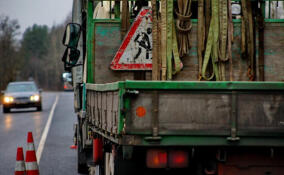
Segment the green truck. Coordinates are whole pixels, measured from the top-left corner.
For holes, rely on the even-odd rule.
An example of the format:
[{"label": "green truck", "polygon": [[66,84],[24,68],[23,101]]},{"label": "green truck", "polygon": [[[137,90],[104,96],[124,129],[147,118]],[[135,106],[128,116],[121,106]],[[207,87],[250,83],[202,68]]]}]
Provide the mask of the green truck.
[{"label": "green truck", "polygon": [[78,119],[74,140],[78,147],[78,172],[103,175],[150,174],[235,175],[279,175],[284,173],[284,58],[284,19],[271,18],[273,1],[263,0],[173,0],[147,1],[143,0],[129,1],[74,0],[73,9],[73,22],[67,25],[63,40],[66,50],[62,58],[66,70],[72,72],[74,92],[74,106]]}]

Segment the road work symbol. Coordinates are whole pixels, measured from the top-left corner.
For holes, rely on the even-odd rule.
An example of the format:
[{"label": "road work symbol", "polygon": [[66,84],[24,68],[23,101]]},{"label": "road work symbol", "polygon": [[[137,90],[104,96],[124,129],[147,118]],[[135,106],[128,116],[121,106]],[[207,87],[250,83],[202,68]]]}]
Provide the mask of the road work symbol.
[{"label": "road work symbol", "polygon": [[110,66],[114,70],[152,70],[152,19],[151,12],[150,8],[143,7],[134,21],[131,27],[123,41]]}]

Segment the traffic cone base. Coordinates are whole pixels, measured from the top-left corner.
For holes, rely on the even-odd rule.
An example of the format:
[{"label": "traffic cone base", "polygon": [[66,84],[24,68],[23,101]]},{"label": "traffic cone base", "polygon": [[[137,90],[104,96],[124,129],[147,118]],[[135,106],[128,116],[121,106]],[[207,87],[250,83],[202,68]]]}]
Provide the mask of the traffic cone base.
[{"label": "traffic cone base", "polygon": [[26,167],[26,175],[39,175],[39,170],[37,162],[36,154],[34,145],[33,140],[32,132],[29,132],[28,135],[27,141],[28,143],[27,148],[28,150],[26,152],[26,161],[25,159]]},{"label": "traffic cone base", "polygon": [[25,165],[24,160],[23,149],[22,147],[18,147],[17,150],[16,164],[15,167],[15,175],[25,175]]}]

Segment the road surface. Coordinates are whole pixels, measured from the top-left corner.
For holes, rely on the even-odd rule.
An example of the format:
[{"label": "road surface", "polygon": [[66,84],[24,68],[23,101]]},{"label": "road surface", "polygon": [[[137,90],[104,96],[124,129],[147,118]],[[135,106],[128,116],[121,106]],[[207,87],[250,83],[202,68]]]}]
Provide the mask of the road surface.
[{"label": "road surface", "polygon": [[[0,175],[9,174],[14,174],[14,170],[16,157],[16,151],[18,146],[22,146],[26,151],[26,146],[27,132],[32,131],[37,152],[37,157],[40,158],[39,163],[39,167],[41,175],[59,175],[66,174],[70,175],[77,174],[76,167],[77,158],[76,153],[77,150],[70,149],[70,145],[72,145],[73,133],[73,125],[76,121],[76,117],[73,111],[73,92],[47,92],[42,94],[43,98],[43,111],[39,112],[32,108],[26,109],[12,109],[12,113],[4,114],[2,112],[2,105],[0,111]],[[39,147],[39,142],[42,145]]]}]

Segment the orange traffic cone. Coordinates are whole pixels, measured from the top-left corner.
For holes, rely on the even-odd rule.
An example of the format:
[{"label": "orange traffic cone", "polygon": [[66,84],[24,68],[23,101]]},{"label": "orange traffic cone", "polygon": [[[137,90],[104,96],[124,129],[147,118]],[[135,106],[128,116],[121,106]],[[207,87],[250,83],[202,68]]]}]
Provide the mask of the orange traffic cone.
[{"label": "orange traffic cone", "polygon": [[26,162],[26,175],[39,175],[39,170],[37,162],[36,154],[34,145],[33,140],[32,132],[28,132],[27,143],[26,159],[25,164]]},{"label": "orange traffic cone", "polygon": [[15,175],[25,175],[25,164],[24,160],[23,149],[22,147],[18,147],[17,150],[16,164],[15,167]]}]

